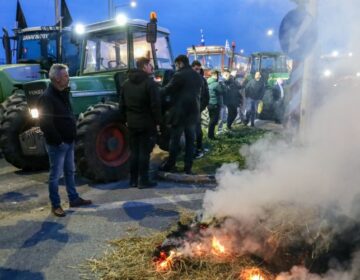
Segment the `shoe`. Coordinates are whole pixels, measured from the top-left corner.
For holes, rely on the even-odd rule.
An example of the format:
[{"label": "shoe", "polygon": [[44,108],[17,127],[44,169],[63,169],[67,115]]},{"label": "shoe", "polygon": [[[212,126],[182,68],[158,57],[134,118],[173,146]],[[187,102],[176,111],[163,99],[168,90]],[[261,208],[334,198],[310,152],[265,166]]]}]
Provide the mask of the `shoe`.
[{"label": "shoe", "polygon": [[209,152],[209,149],[207,148],[203,148],[203,152],[205,153]]},{"label": "shoe", "polygon": [[78,197],[78,198],[74,200],[69,202],[70,207],[77,207],[84,206],[92,204],[92,201],[90,200],[86,200],[80,197]]},{"label": "shoe", "polygon": [[54,208],[53,206],[52,210],[51,210],[54,215],[58,217],[65,217],[66,215],[65,211],[59,206],[60,207],[56,207]]},{"label": "shoe", "polygon": [[150,188],[155,187],[157,186],[157,182],[149,180],[149,181],[144,182],[140,182],[139,186],[138,187],[139,189]]}]

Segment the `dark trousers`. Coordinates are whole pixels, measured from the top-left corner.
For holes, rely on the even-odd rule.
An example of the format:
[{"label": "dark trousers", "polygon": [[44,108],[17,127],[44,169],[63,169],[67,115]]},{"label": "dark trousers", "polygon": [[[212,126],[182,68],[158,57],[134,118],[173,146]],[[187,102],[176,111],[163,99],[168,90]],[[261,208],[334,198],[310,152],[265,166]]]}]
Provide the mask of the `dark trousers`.
[{"label": "dark trousers", "polygon": [[227,127],[230,129],[237,115],[237,106],[235,105],[227,105],[228,111],[227,123]]},{"label": "dark trousers", "polygon": [[149,179],[149,169],[150,155],[155,144],[155,136],[154,132],[150,130],[146,130],[129,128],[130,152],[131,152],[130,159],[130,181],[134,183],[138,183],[138,178],[140,175],[140,182],[147,182]]},{"label": "dark trousers", "polygon": [[210,122],[209,120],[208,134],[208,138],[210,138],[210,139],[214,138],[214,132],[215,128],[219,121],[219,118],[221,107],[217,105],[209,105],[208,107]]},{"label": "dark trousers", "polygon": [[203,145],[202,141],[203,135],[201,124],[201,116],[196,125],[196,131],[195,135],[196,141],[196,149],[200,151],[201,150],[203,149]]},{"label": "dark trousers", "polygon": [[191,124],[193,125],[177,126],[171,128],[169,154],[169,158],[166,164],[170,167],[174,167],[176,163],[177,156],[180,148],[180,138],[184,132],[185,138],[185,146],[184,169],[186,171],[191,171],[193,160],[194,151],[195,129],[195,124]]}]

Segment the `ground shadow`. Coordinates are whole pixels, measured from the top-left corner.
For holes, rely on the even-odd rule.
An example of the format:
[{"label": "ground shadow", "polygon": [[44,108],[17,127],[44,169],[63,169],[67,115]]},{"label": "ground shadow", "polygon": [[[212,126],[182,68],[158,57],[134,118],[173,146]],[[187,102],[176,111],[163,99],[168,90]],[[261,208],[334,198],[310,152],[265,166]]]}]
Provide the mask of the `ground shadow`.
[{"label": "ground shadow", "polygon": [[21,202],[26,201],[32,199],[30,198],[38,197],[38,195],[36,194],[29,194],[25,195],[19,192],[6,192],[8,193],[1,194],[0,197],[0,203],[11,202]]},{"label": "ground shadow", "polygon": [[45,278],[42,273],[38,272],[33,272],[25,270],[19,270],[15,269],[5,268],[0,267],[0,279],[22,280],[28,279],[35,280],[41,280],[45,279]]}]

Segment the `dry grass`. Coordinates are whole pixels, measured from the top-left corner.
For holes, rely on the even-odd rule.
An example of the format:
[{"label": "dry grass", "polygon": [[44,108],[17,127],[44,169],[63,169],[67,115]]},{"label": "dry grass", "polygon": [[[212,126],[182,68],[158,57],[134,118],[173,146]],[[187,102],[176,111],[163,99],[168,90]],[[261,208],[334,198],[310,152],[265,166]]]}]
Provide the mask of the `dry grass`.
[{"label": "dry grass", "polygon": [[[156,271],[156,267],[153,261],[153,253],[156,247],[164,241],[167,235],[173,228],[166,232],[151,234],[145,237],[128,237],[118,240],[109,243],[113,246],[100,259],[90,259],[86,265],[87,272],[82,276],[87,279],[91,273],[91,278],[107,280],[143,280],[161,279],[172,280],[190,280],[240,279],[240,274],[245,268],[249,268],[260,264],[248,258],[244,257],[230,259],[198,258],[186,258],[182,257],[175,262],[171,270],[163,272]],[[187,212],[181,215],[180,223],[187,224],[192,220],[193,214]]]}]

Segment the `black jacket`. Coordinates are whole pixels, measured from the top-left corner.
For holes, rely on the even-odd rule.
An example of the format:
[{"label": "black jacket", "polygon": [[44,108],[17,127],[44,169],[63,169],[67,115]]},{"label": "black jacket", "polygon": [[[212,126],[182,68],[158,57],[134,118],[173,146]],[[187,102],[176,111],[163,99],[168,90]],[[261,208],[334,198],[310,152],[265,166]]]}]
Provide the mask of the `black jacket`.
[{"label": "black jacket", "polygon": [[128,78],[123,84],[120,96],[120,109],[123,123],[127,122],[128,128],[141,129],[154,129],[156,125],[159,125],[161,120],[161,100],[158,86],[154,80],[146,72],[136,69],[129,71]]},{"label": "black jacket", "polygon": [[258,81],[254,80],[256,79],[252,79],[246,84],[245,91],[246,97],[251,98],[255,100],[260,100],[263,98],[265,91],[265,84],[262,78]]},{"label": "black jacket", "polygon": [[200,111],[201,113],[204,109],[205,110],[209,103],[210,97],[209,93],[209,89],[207,81],[204,77],[202,77],[202,81],[203,81],[201,89],[200,104]]},{"label": "black jacket", "polygon": [[240,93],[241,87],[231,76],[229,80],[225,80],[223,83],[225,91],[224,100],[224,104],[227,106],[239,106],[241,102],[241,95]]},{"label": "black jacket", "polygon": [[162,88],[162,94],[169,95],[170,97],[171,107],[166,117],[167,119],[167,124],[174,126],[195,124],[199,118],[200,112],[200,99],[201,89],[203,82],[201,76],[189,66],[186,66],[175,73],[169,82],[166,86]]},{"label": "black jacket", "polygon": [[60,145],[62,142],[71,143],[75,140],[76,136],[76,122],[75,117],[73,113],[72,108],[70,101],[70,89],[68,88],[61,92],[55,88],[51,83],[49,86],[40,98],[39,102],[41,115],[40,118],[40,127],[44,134],[46,141],[49,145]]}]

